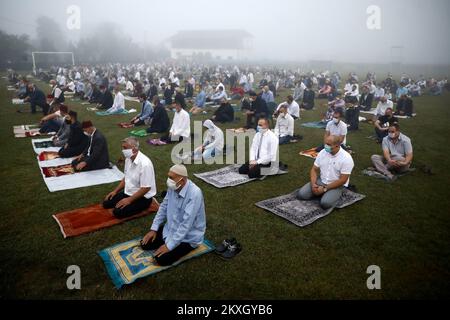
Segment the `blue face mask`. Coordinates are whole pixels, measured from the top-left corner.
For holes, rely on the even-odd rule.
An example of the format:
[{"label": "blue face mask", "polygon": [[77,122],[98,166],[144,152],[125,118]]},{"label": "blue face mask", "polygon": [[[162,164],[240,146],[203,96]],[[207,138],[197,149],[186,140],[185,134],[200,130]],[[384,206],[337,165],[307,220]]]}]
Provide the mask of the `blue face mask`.
[{"label": "blue face mask", "polygon": [[262,127],[258,125],[256,131],[258,132],[262,132],[263,130],[263,128]]},{"label": "blue face mask", "polygon": [[332,151],[332,147],[328,145],[324,145],[324,148],[327,153],[331,153]]}]

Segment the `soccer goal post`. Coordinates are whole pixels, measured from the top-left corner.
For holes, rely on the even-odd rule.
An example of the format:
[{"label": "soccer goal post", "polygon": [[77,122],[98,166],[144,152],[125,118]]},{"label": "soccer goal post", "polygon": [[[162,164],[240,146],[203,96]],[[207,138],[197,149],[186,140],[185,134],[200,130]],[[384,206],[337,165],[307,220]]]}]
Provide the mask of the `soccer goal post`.
[{"label": "soccer goal post", "polygon": [[41,52],[32,52],[33,71],[34,75],[36,75],[37,67],[39,63],[39,61],[37,61],[37,57],[41,56],[41,55],[50,57],[53,60],[47,61],[47,64],[53,63],[54,64],[59,62],[60,63],[64,63],[61,58],[59,61],[55,60],[56,56],[63,57],[69,57],[70,64],[71,63],[74,67],[75,63],[74,56],[73,52],[45,52],[39,51]]}]

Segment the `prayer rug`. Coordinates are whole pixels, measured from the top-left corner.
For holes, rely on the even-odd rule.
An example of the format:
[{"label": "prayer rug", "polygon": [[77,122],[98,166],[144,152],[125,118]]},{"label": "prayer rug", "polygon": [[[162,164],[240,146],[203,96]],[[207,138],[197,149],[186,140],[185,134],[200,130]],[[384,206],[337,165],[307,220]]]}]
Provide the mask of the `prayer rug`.
[{"label": "prayer rug", "polygon": [[46,167],[42,168],[43,175],[47,178],[54,177],[59,177],[65,175],[73,174],[76,172],[75,171],[71,164],[65,164],[67,165],[63,165],[54,167]]},{"label": "prayer rug", "polygon": [[122,128],[133,128],[134,126],[135,125],[128,122],[121,122],[123,123],[119,123],[118,126]]},{"label": "prayer rug", "polygon": [[317,122],[309,122],[301,124],[301,126],[309,128],[312,128],[325,129],[327,124],[328,123],[319,121]]},{"label": "prayer rug", "polygon": [[134,219],[146,216],[151,214],[157,212],[159,208],[159,202],[154,198],[151,204],[146,210],[132,216],[120,219],[115,217],[112,213],[113,209],[104,209],[102,204],[97,204],[86,207],[55,214],[53,217],[56,221],[64,238],[75,237],[84,234],[93,232],[101,229],[106,228]]},{"label": "prayer rug", "polygon": [[[234,164],[217,170],[193,175],[207,183],[212,185],[218,188],[232,187],[247,183],[257,179],[253,178],[249,178],[247,174],[240,174],[238,171],[241,165]],[[288,172],[280,170],[276,175],[286,174]],[[261,180],[266,177],[262,177]]]},{"label": "prayer rug", "polygon": [[130,131],[130,135],[138,137],[144,137],[149,135],[146,130],[147,129],[141,129],[139,130],[134,130]]},{"label": "prayer rug", "polygon": [[[47,178],[43,172],[44,181],[48,188],[50,192],[66,190],[86,187],[117,182],[123,179],[124,174],[115,166],[111,168],[90,171],[80,172],[76,172],[72,174],[68,174],[60,176],[52,176]],[[64,169],[69,171],[71,169]],[[52,161],[58,161],[56,159]],[[71,166],[69,164],[65,166]]]},{"label": "prayer rug", "polygon": [[128,114],[129,112],[129,111],[125,109],[121,109],[121,110],[115,112],[99,111],[96,112],[96,115],[102,116],[115,115],[121,115]]},{"label": "prayer rug", "polygon": [[25,104],[24,100],[22,99],[12,99],[12,104],[16,105],[20,105]]},{"label": "prayer rug", "polygon": [[59,156],[58,152],[46,151],[42,152],[38,155],[38,160],[41,161],[53,160],[59,158]]},{"label": "prayer rug", "polygon": [[149,145],[159,146],[166,145],[168,144],[166,142],[159,139],[151,139],[147,140],[147,142]]},{"label": "prayer rug", "polygon": [[[46,138],[42,139],[32,139],[31,141],[33,149],[37,155],[45,151],[58,152],[60,149],[60,147],[54,147],[50,144],[48,143],[52,143],[53,138]],[[42,144],[41,143],[41,142],[46,142]],[[36,146],[36,142],[37,144],[39,146]]]},{"label": "prayer rug", "polygon": [[[333,211],[333,207],[327,210],[322,209],[320,205],[320,199],[318,198],[310,200],[298,200],[296,196],[298,189],[292,193],[256,203],[255,205],[261,208],[269,211],[291,222],[300,227],[304,227],[329,214]],[[349,206],[365,198],[365,196],[351,191],[345,188],[341,198],[336,206],[339,209]]]},{"label": "prayer rug", "polygon": [[299,153],[300,155],[314,159],[316,159],[316,158],[318,154],[319,153],[315,150],[318,149],[315,147],[304,151],[302,151]]},{"label": "prayer rug", "polygon": [[107,271],[117,289],[120,289],[123,285],[132,283],[138,279],[152,275],[180,264],[188,260],[210,252],[215,249],[214,245],[206,239],[199,247],[192,251],[170,266],[160,266],[156,264],[153,255],[153,251],[146,251],[141,248],[140,243],[141,237],[136,239],[112,246],[98,252],[104,263]]},{"label": "prayer rug", "polygon": [[248,133],[246,132],[251,133],[256,133],[256,130],[252,129],[241,128],[238,128],[234,129],[225,129],[228,131],[235,134],[239,134]]}]

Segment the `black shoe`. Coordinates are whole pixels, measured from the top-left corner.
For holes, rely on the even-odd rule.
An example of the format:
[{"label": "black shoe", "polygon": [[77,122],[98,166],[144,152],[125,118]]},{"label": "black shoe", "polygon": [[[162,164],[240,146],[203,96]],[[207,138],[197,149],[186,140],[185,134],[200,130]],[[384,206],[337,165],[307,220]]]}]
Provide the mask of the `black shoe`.
[{"label": "black shoe", "polygon": [[215,252],[219,254],[221,254],[228,250],[229,246],[231,245],[235,245],[237,242],[235,238],[229,238],[231,239],[226,239],[216,248]]},{"label": "black shoe", "polygon": [[241,244],[237,243],[236,244],[228,246],[228,248],[221,256],[226,259],[230,259],[234,257],[239,253],[241,252],[242,248]]}]

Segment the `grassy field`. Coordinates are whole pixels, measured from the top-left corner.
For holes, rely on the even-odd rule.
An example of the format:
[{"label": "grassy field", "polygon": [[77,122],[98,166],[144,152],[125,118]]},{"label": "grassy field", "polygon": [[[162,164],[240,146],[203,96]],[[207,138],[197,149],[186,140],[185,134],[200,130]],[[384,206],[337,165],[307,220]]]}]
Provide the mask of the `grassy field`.
[{"label": "grassy field", "polygon": [[[16,112],[17,108],[10,103],[11,93],[6,90],[6,82],[2,79],[0,83],[0,110],[1,180],[4,187],[0,201],[1,212],[0,233],[0,298],[41,299],[330,299],[359,299],[448,298],[450,291],[450,199],[448,190],[450,158],[447,154],[450,113],[450,94],[439,97],[426,96],[414,99],[417,118],[401,121],[402,131],[414,141],[414,167],[431,166],[435,174],[430,176],[419,169],[391,184],[361,175],[361,170],[371,165],[370,155],[381,152],[379,145],[365,137],[374,133],[371,125],[362,124],[359,131],[350,133],[348,141],[355,151],[355,167],[350,181],[368,198],[350,207],[339,210],[305,228],[300,228],[255,206],[255,202],[290,192],[307,182],[312,160],[298,155],[299,151],[322,143],[323,130],[303,128],[296,122],[296,133],[305,136],[302,142],[281,147],[280,160],[289,165],[290,174],[219,191],[197,179],[191,178],[204,192],[207,214],[207,238],[217,243],[228,236],[235,236],[243,244],[243,251],[231,261],[224,261],[213,254],[194,259],[175,268],[140,280],[119,290],[115,289],[96,251],[142,235],[150,228],[152,216],[131,221],[124,224],[72,239],[64,240],[51,214],[96,203],[114,188],[114,184],[50,193],[42,179],[29,138],[14,139],[11,126],[38,122],[40,115]],[[119,141],[127,136],[128,130],[117,127],[116,123],[128,120],[129,116],[98,117],[80,104],[67,99],[67,103],[84,120],[91,119],[108,140],[111,160],[116,161],[121,154]],[[170,165],[170,146],[151,147],[142,142],[142,150],[154,163],[159,192],[165,187],[166,173]],[[374,264],[381,267],[382,290],[369,291],[366,286],[366,267]],[[82,290],[69,291],[66,287],[67,267],[74,264],[80,266]],[[319,100],[317,110],[305,112],[301,122],[316,121],[324,110]],[[192,165],[187,168],[192,173],[211,170],[207,165]],[[127,102],[127,107],[139,108],[137,103]],[[38,83],[41,88],[49,91],[48,84]],[[243,126],[245,116],[238,115]],[[198,120],[207,118],[199,115]]]}]

